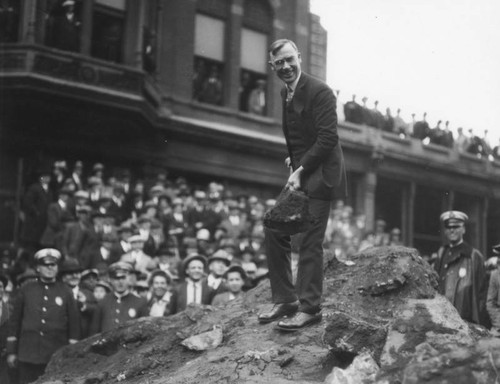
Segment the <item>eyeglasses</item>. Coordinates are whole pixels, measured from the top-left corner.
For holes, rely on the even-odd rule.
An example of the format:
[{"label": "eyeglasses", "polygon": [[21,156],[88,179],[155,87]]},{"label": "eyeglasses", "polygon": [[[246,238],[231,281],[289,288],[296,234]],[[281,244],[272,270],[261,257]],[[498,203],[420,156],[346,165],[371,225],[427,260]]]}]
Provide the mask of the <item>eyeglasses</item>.
[{"label": "eyeglasses", "polygon": [[286,57],[285,58],[274,61],[269,61],[269,64],[273,66],[276,69],[280,69],[284,67],[285,63],[285,62],[289,64],[290,65],[296,64],[298,57],[294,55]]}]

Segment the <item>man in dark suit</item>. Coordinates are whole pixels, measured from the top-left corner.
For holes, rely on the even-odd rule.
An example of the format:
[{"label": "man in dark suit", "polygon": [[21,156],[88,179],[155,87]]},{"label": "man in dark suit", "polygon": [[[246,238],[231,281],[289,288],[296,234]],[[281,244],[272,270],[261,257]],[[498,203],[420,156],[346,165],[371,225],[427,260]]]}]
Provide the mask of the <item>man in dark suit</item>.
[{"label": "man in dark suit", "polygon": [[76,213],[78,221],[68,224],[64,232],[61,250],[65,258],[72,258],[78,260],[82,268],[85,269],[95,268],[99,261],[98,255],[99,249],[99,238],[92,225],[90,219],[91,207],[87,205],[83,205],[76,209]]},{"label": "man in dark suit", "polygon": [[22,246],[29,251],[35,251],[40,248],[40,240],[47,223],[47,213],[49,204],[52,202],[52,193],[49,187],[51,176],[50,170],[46,169],[42,169],[37,172],[38,180],[28,188],[23,199],[23,206],[24,222],[21,237]]},{"label": "man in dark suit", "polygon": [[49,205],[47,212],[47,225],[40,241],[43,247],[52,247],[61,250],[63,241],[64,232],[67,224],[71,222],[75,219],[69,202],[73,192],[66,188],[62,188],[59,192],[57,201]]},{"label": "man in dark suit", "polygon": [[283,129],[289,156],[284,162],[292,169],[285,188],[305,191],[309,198],[309,208],[311,215],[318,220],[304,233],[299,252],[297,283],[293,285],[290,257],[291,251],[289,235],[265,230],[266,238],[265,242],[274,307],[270,311],[259,313],[259,322],[266,323],[281,319],[284,316],[292,316],[277,323],[278,328],[287,331],[293,331],[321,321],[321,300],[323,280],[323,252],[322,245],[334,190],[345,181],[344,161],[337,131],[336,99],[331,88],[322,82],[301,71],[301,56],[295,44],[291,40],[282,39],[274,42],[269,49],[271,67],[285,84],[281,93],[283,101]]},{"label": "man in dark suit", "polygon": [[209,287],[205,278],[203,278],[205,269],[207,264],[207,259],[203,256],[195,253],[186,257],[183,263],[183,269],[186,276],[186,279],[177,286],[172,295],[169,306],[171,315],[185,310],[188,304],[198,304],[209,305],[214,297],[214,290]]}]

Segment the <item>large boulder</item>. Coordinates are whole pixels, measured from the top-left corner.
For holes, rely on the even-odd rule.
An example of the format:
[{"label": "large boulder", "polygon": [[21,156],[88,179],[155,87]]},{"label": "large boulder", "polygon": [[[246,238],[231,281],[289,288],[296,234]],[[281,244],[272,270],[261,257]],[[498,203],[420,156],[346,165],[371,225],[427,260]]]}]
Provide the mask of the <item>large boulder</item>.
[{"label": "large boulder", "polygon": [[[280,333],[273,323],[262,325],[257,322],[257,313],[271,304],[269,281],[265,281],[239,299],[220,309],[209,307],[190,307],[184,312],[166,318],[143,318],[61,349],[54,356],[39,383],[54,381],[87,384],[110,383],[256,383],[311,383],[324,382],[326,378],[354,378],[357,363],[367,368],[365,378],[370,381],[376,375],[376,381],[381,383],[420,382],[419,364],[427,364],[431,372],[447,371],[446,360],[437,358],[442,354],[453,353],[460,350],[471,351],[469,357],[461,355],[462,369],[475,376],[479,371],[477,366],[467,366],[476,356],[482,359],[478,366],[487,362],[487,347],[476,343],[478,331],[462,321],[451,304],[435,292],[437,279],[433,269],[412,249],[401,247],[371,248],[356,255],[348,265],[340,262],[330,255],[325,258],[325,269],[323,319],[321,323],[294,333]],[[495,352],[489,369],[500,369]]]}]

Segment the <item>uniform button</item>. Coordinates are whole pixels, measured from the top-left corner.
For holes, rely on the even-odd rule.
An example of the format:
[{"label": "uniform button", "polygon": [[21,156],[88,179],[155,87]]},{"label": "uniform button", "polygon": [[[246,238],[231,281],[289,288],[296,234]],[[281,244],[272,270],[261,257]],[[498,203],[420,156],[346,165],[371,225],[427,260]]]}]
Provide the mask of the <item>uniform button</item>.
[{"label": "uniform button", "polygon": [[47,310],[44,306],[42,309],[43,312],[46,312]]},{"label": "uniform button", "polygon": [[116,313],[119,314],[120,312],[120,310],[118,309],[116,309]]},{"label": "uniform button", "polygon": [[45,319],[43,319],[41,320],[42,324],[45,324],[46,323]]},{"label": "uniform button", "polygon": [[48,290],[49,289],[48,285],[45,285],[45,289]]},{"label": "uniform button", "polygon": [[44,300],[47,301],[48,301],[48,297],[46,296],[44,296]]},{"label": "uniform button", "polygon": [[117,319],[115,319],[115,323],[119,323],[119,320]]},{"label": "uniform button", "polygon": [[40,335],[43,336],[44,336],[44,334],[41,330]]}]

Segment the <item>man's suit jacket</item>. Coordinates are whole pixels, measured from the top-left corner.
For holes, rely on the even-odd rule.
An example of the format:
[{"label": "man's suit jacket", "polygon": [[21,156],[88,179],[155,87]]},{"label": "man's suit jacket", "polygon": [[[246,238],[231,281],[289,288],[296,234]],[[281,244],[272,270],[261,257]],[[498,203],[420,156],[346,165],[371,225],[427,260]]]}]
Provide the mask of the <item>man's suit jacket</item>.
[{"label": "man's suit jacket", "polygon": [[48,208],[47,217],[47,225],[40,241],[43,246],[48,247],[52,247],[61,248],[62,239],[66,223],[74,220],[74,217],[69,207],[63,208],[56,202],[50,204]]},{"label": "man's suit jacket", "polygon": [[[286,104],[286,86],[282,90],[281,94],[283,101],[283,129],[294,171],[300,166],[304,168],[301,187],[307,193],[309,197],[324,200],[331,200],[334,196],[333,192],[337,193],[338,198],[345,196],[345,169],[343,155],[337,130],[336,99],[331,88],[321,81],[307,74],[302,72],[296,87],[293,98],[288,108]],[[293,132],[293,143],[289,132]],[[297,140],[300,135],[301,140]]]},{"label": "man's suit jacket", "polygon": [[[169,304],[170,314],[174,314],[182,311],[186,309],[187,303],[187,281],[182,281],[173,292],[171,299]],[[207,284],[206,280],[202,280],[202,305],[210,305],[214,296],[215,291],[210,288]]]},{"label": "man's suit jacket", "polygon": [[25,215],[25,220],[21,236],[22,241],[38,243],[45,229],[47,222],[47,213],[48,207],[52,200],[52,194],[50,190],[46,191],[45,190],[40,183],[35,183],[28,188],[23,200],[23,211]]},{"label": "man's suit jacket", "polygon": [[81,222],[75,222],[68,225],[64,232],[63,241],[61,249],[65,257],[75,258],[80,262],[80,266],[85,269],[95,268],[99,262],[98,254],[100,245],[98,236],[91,225],[85,224]]}]

